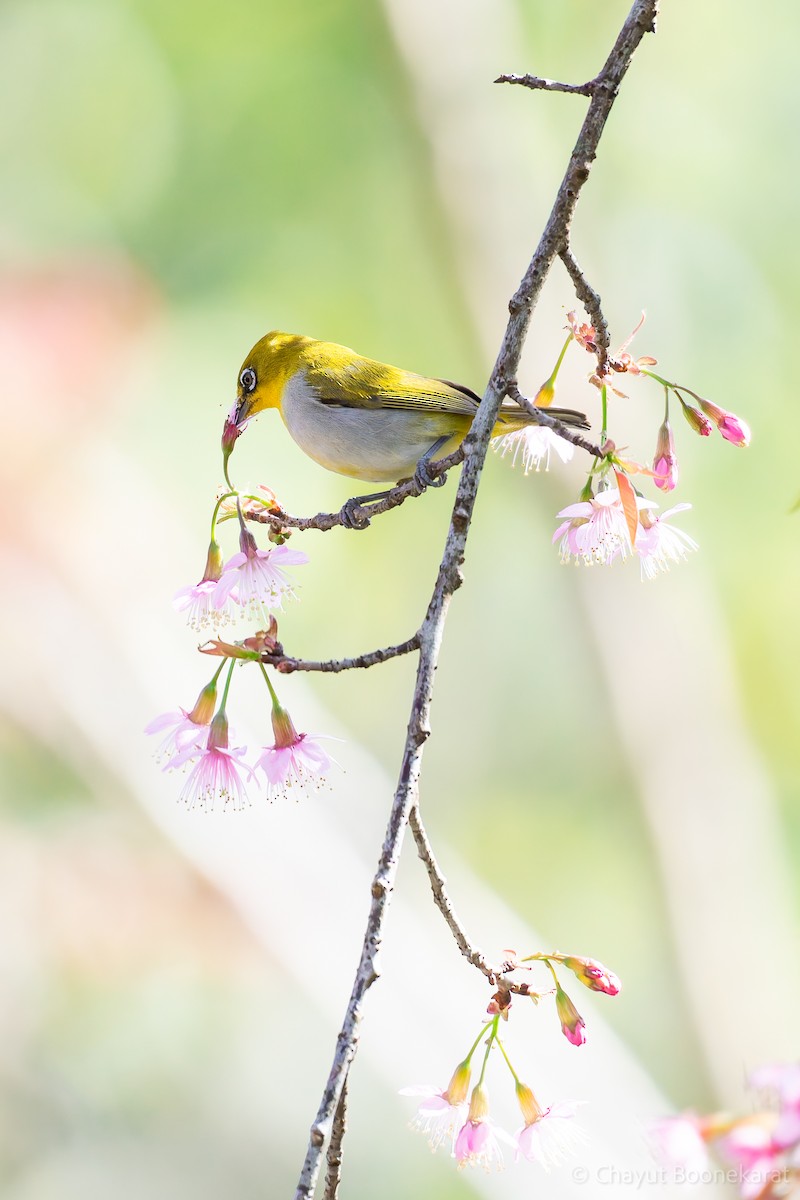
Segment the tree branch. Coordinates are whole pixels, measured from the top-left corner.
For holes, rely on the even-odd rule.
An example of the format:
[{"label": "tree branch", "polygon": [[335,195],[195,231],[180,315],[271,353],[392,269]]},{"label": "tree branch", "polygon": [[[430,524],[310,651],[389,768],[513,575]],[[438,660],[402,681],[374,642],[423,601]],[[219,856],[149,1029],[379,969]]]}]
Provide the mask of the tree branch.
[{"label": "tree branch", "polygon": [[333,1123],[331,1136],[327,1154],[327,1169],[324,1196],[323,1200],[338,1200],[342,1166],[342,1144],[347,1128],[347,1111],[348,1077],[345,1076]]},{"label": "tree branch", "polygon": [[560,256],[572,281],[577,298],[583,304],[595,330],[594,342],[597,347],[598,374],[602,377],[607,373],[607,363],[610,341],[608,325],[601,306],[601,297],[590,285],[568,245],[561,250]]},{"label": "tree branch", "polygon": [[511,381],[506,388],[506,395],[518,404],[524,410],[536,418],[538,424],[553,429],[558,435],[597,458],[604,456],[601,448],[588,440],[571,428],[535,404],[521,393],[516,383]]},{"label": "tree branch", "polygon": [[[398,507],[407,500],[421,496],[427,489],[415,479],[410,479],[388,490],[385,496],[377,502],[361,505],[349,504],[337,513],[320,513],[312,517],[296,517],[282,510],[245,511],[245,519],[271,526],[275,532],[281,533],[289,529],[328,531],[338,526],[366,529],[373,518]],[[428,474],[434,479],[444,476],[451,468],[460,464],[464,458],[463,445],[445,458],[427,463]]]},{"label": "tree branch", "polygon": [[435,673],[450,599],[461,583],[466,541],[491,434],[504,396],[517,375],[522,348],[536,302],[556,256],[568,245],[570,224],[580,191],[587,181],[602,133],[620,84],[645,33],[654,29],[659,0],[636,0],[596,81],[589,107],[540,242],[509,307],[510,316],[499,353],[484,396],[463,445],[465,457],[437,579],[419,635],[419,658],[404,753],[381,854],[372,884],[370,908],[357,971],[337,1043],[332,1066],[310,1133],[307,1150],[295,1194],[295,1200],[309,1200],[315,1190],[324,1146],[332,1131],[332,1124],[346,1078],[357,1049],[366,994],[379,976],[378,958],[405,830],[419,796],[419,778],[424,745],[430,734],[430,714]]},{"label": "tree branch", "polygon": [[[446,878],[439,867],[421,817],[419,804],[415,803],[410,813],[409,822],[417,848],[419,857],[425,865],[434,899],[448,926],[459,949],[468,962],[482,972],[493,985],[510,970],[516,969],[516,963],[503,963],[496,966],[490,964],[479,948],[473,945],[454,909],[446,887]],[[518,983],[503,979],[503,987],[516,994],[529,995],[531,990],[526,983]]]},{"label": "tree branch", "polygon": [[266,665],[271,665],[284,674],[299,672],[339,673],[351,669],[368,668],[419,649],[419,635],[415,633],[412,637],[401,643],[353,657],[337,660],[323,660],[319,661],[299,659],[280,653],[270,654],[266,653],[262,654],[262,660]]},{"label": "tree branch", "polygon": [[560,93],[575,94],[591,97],[595,89],[597,81],[593,80],[586,83],[577,85],[564,83],[528,74],[502,74],[493,82],[514,84],[535,90],[555,91]]}]

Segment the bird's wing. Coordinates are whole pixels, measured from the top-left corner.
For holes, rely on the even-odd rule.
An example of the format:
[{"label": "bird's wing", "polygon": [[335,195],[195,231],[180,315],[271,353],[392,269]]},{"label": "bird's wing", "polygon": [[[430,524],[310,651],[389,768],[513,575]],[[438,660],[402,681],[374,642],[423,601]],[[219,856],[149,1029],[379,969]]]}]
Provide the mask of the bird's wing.
[{"label": "bird's wing", "polygon": [[450,413],[473,417],[480,399],[470,389],[451,382],[425,377],[361,357],[340,347],[328,344],[318,344],[306,358],[305,377],[320,401],[326,405],[357,408],[411,410],[430,413]]}]

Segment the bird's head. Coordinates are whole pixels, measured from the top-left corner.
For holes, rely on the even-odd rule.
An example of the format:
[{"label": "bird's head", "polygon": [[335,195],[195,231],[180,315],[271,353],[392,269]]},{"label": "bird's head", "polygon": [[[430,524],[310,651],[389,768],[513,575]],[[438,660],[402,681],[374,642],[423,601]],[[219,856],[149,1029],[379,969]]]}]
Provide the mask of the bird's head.
[{"label": "bird's head", "polygon": [[237,398],[231,422],[238,430],[248,420],[266,408],[279,407],[284,386],[297,369],[302,349],[311,340],[303,336],[272,331],[259,340],[246,357],[239,372],[237,386]]}]

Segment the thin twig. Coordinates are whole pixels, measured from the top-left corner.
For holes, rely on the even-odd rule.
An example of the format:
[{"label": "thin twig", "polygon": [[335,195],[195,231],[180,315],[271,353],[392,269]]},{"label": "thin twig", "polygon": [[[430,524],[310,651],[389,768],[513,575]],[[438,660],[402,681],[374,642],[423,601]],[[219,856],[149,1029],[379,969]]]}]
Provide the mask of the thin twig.
[{"label": "thin twig", "polygon": [[[482,972],[493,985],[509,970],[515,969],[515,964],[502,963],[497,965],[490,964],[481,950],[472,943],[454,909],[446,887],[446,878],[439,867],[421,817],[418,802],[411,809],[409,824],[413,834],[419,857],[425,865],[434,899],[448,926],[460,951],[470,964]],[[530,994],[529,984],[510,981],[503,977],[503,985],[508,991],[523,995]]]},{"label": "thin twig", "polygon": [[[420,497],[427,489],[415,479],[410,479],[391,488],[382,499],[373,503],[359,505],[349,504],[337,513],[320,513],[310,517],[296,517],[282,510],[244,511],[247,520],[270,525],[278,534],[290,528],[302,531],[313,529],[324,532],[342,525],[359,529],[367,529],[372,518],[401,506],[407,499]],[[428,473],[433,478],[439,478],[464,460],[464,451],[462,446],[443,459],[433,461],[427,464]]]},{"label": "thin twig", "polygon": [[324,1146],[332,1131],[332,1124],[346,1076],[357,1050],[366,994],[379,975],[379,956],[390,897],[394,886],[405,830],[419,794],[419,778],[424,745],[430,734],[430,714],[435,674],[449,602],[460,584],[466,541],[491,434],[504,396],[517,375],[522,348],[536,302],[555,259],[568,241],[569,227],[580,191],[586,182],[604,128],[620,84],[645,33],[654,30],[659,0],[636,0],[598,78],[587,113],[540,242],[509,307],[510,316],[500,350],[485,393],[463,445],[465,457],[437,579],[420,632],[420,652],[403,757],[383,845],[371,891],[371,903],[358,966],[322,1099],[310,1130],[308,1146],[295,1194],[295,1200],[308,1200],[315,1192]]},{"label": "thin twig", "polygon": [[502,74],[493,82],[514,84],[535,90],[541,90],[572,94],[577,94],[588,97],[592,96],[597,85],[597,81],[593,80],[583,84],[569,84],[529,74]]},{"label": "thin twig", "polygon": [[537,419],[537,423],[554,430],[558,435],[597,458],[603,458],[603,452],[601,448],[585,438],[543,409],[537,406],[520,392],[516,383],[512,382],[507,385],[506,394],[522,408]]},{"label": "thin twig", "polygon": [[561,249],[560,256],[572,281],[576,295],[589,316],[595,331],[594,342],[597,347],[598,375],[602,377],[607,371],[607,363],[610,341],[608,325],[601,306],[601,297],[590,285],[568,245]]},{"label": "thin twig", "polygon": [[348,1077],[345,1076],[334,1118],[329,1146],[327,1153],[327,1167],[324,1196],[322,1200],[337,1200],[341,1178],[342,1164],[342,1145],[347,1126]]},{"label": "thin twig", "polygon": [[323,660],[319,661],[299,659],[280,653],[270,654],[266,653],[262,654],[262,661],[284,674],[299,672],[339,673],[351,669],[368,668],[419,649],[419,635],[415,634],[404,642],[357,656],[338,660]]}]

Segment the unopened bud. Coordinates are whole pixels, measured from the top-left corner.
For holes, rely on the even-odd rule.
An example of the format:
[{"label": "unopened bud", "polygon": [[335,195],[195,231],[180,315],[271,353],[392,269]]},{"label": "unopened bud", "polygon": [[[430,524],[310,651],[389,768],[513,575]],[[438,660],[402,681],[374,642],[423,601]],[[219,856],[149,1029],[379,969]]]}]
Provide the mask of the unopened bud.
[{"label": "unopened bud", "polygon": [[233,421],[229,415],[226,419],[223,431],[221,442],[223,457],[226,462],[230,456],[234,445],[243,430],[244,425],[240,427]]},{"label": "unopened bud", "polygon": [[716,426],[722,436],[732,444],[741,447],[747,447],[751,439],[751,433],[748,425],[742,419],[710,402],[701,399],[699,402],[703,411]]},{"label": "unopened bud", "polygon": [[556,989],[556,1006],[563,1034],[571,1044],[579,1046],[585,1043],[585,1024],[574,1004],[558,983]]},{"label": "unopened bud", "polygon": [[457,1106],[465,1102],[469,1089],[471,1077],[471,1069],[469,1060],[465,1060],[455,1069],[447,1089],[443,1094],[443,1098],[452,1106]]},{"label": "unopened bud", "polygon": [[682,409],[684,417],[695,432],[702,436],[708,436],[711,434],[713,427],[712,423],[701,411],[682,401]]},{"label": "unopened bud", "polygon": [[669,423],[666,419],[659,429],[653,467],[654,483],[661,491],[671,491],[676,487],[678,480],[678,468],[675,450],[673,433]]},{"label": "unopened bud", "polygon": [[566,956],[560,960],[567,969],[571,970],[579,981],[591,990],[614,996],[620,992],[621,986],[619,978],[595,959],[572,956]]}]

